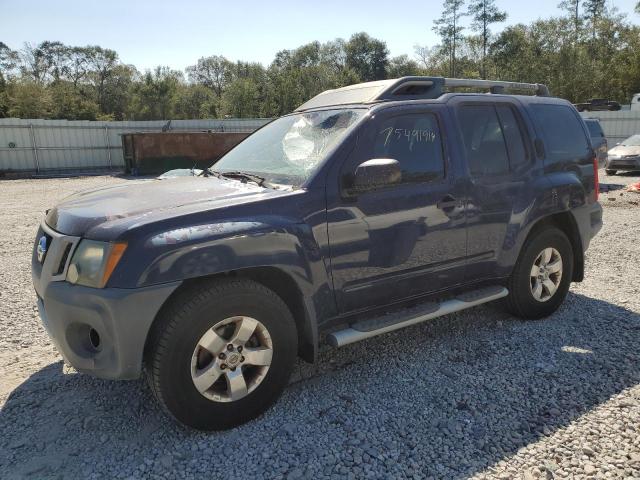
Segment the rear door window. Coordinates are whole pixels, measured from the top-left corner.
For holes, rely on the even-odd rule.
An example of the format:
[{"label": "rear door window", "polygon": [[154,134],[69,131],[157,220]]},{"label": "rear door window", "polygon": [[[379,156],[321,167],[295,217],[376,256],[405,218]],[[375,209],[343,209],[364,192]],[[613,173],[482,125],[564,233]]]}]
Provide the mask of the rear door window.
[{"label": "rear door window", "polygon": [[491,176],[509,173],[509,160],[502,130],[495,108],[491,105],[463,105],[458,111],[458,117],[470,172],[472,176]]},{"label": "rear door window", "polygon": [[590,155],[590,146],[579,118],[572,109],[565,105],[533,104],[531,108],[539,125],[544,132],[546,160],[552,163],[573,161]]}]

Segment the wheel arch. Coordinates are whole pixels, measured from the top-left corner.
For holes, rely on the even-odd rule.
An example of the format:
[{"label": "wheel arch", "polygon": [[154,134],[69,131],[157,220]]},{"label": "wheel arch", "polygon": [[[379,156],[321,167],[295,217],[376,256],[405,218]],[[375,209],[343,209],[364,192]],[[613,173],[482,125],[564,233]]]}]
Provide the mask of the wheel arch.
[{"label": "wheel arch", "polygon": [[313,311],[307,303],[302,292],[292,276],[288,272],[276,267],[266,266],[264,267],[251,267],[187,279],[167,298],[156,315],[150,327],[145,343],[144,351],[146,356],[154,328],[163,312],[196,284],[217,279],[246,278],[261,284],[275,293],[281,298],[290,310],[296,324],[298,340],[298,356],[311,364],[316,360],[318,341],[317,328]]},{"label": "wheel arch", "polygon": [[584,252],[579,229],[576,221],[573,215],[568,211],[554,213],[538,220],[534,223],[526,237],[524,245],[539,231],[547,227],[552,226],[557,228],[564,232],[567,236],[571,244],[572,248],[574,264],[572,279],[573,282],[581,282],[584,277]]}]

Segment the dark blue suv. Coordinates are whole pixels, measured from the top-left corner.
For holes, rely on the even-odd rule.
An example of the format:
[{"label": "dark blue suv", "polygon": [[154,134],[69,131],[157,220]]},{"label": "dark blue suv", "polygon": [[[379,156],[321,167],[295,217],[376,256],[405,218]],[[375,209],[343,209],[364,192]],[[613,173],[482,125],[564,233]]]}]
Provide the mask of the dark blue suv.
[{"label": "dark blue suv", "polygon": [[[74,195],[49,211],[37,234],[33,257],[33,279],[43,322],[64,358],[79,371],[110,379],[134,379],[144,372],[160,405],[181,423],[203,430],[228,428],[259,415],[274,402],[286,384],[297,356],[312,362],[321,341],[340,346],[497,299],[517,317],[536,319],[552,314],[564,300],[571,282],[583,280],[585,250],[603,223],[598,199],[597,164],[585,124],[571,103],[549,96],[545,85],[422,77],[408,77],[351,86],[323,93],[251,135],[200,176],[138,181]],[[452,93],[458,87],[491,93]],[[505,95],[506,89],[534,95]]]}]

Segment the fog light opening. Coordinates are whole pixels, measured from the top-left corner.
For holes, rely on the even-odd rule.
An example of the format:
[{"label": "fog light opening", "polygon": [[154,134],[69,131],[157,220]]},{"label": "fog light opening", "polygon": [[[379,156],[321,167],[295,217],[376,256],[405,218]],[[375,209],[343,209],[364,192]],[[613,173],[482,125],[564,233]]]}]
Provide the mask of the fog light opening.
[{"label": "fog light opening", "polygon": [[90,327],[89,334],[89,339],[91,344],[94,349],[99,349],[100,345],[101,342],[99,333],[94,329]]}]

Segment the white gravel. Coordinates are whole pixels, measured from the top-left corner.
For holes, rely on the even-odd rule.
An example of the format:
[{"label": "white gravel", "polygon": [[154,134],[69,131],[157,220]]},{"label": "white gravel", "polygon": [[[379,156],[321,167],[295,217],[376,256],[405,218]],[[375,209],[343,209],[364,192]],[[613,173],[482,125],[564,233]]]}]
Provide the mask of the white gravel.
[{"label": "white gravel", "polygon": [[[199,434],[178,427],[160,413],[143,381],[109,382],[79,374],[65,366],[40,325],[30,278],[30,257],[36,229],[45,209],[72,191],[126,181],[113,177],[0,181],[0,478],[334,478],[544,478],[640,478],[640,205],[640,194],[613,192],[602,193],[605,226],[588,251],[586,281],[573,287],[565,305],[551,319],[522,322],[489,305],[336,350],[324,348],[315,367],[300,362],[291,384],[279,402],[262,417],[230,432]],[[636,176],[601,177],[604,182],[623,184],[639,180]]]}]

